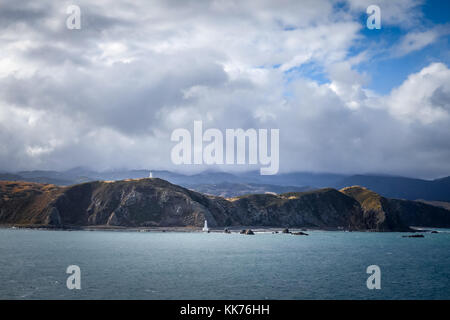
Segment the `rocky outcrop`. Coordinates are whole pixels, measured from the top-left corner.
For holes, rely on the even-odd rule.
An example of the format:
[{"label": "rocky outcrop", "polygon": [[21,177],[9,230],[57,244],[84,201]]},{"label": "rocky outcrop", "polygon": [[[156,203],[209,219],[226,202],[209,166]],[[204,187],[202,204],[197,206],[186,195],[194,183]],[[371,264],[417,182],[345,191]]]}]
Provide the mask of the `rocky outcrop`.
[{"label": "rocky outcrop", "polygon": [[272,195],[268,194],[260,195],[251,195],[231,199],[232,207],[236,210],[236,214],[243,225],[295,227],[299,227],[330,228],[334,229],[339,227],[343,228],[358,229],[362,228],[361,211],[358,202],[351,198],[334,189],[322,189],[313,191],[297,193],[288,193],[280,195]]},{"label": "rocky outcrop", "polygon": [[[112,182],[96,182],[70,187],[58,199],[56,204],[64,214],[63,218],[66,223],[74,225],[102,225],[131,227],[174,226],[201,226],[206,218],[211,227],[225,224],[224,208],[220,207],[210,198],[177,186],[160,179],[142,179]],[[83,189],[85,194],[84,198],[79,197]],[[72,213],[76,211],[80,212],[77,216]]]},{"label": "rocky outcrop", "polygon": [[146,227],[175,227],[188,226],[201,227],[206,219],[210,227],[244,226],[255,226],[336,229],[386,231],[409,231],[409,226],[450,227],[450,216],[448,211],[421,203],[409,201],[386,199],[366,189],[360,188],[349,188],[339,191],[330,188],[305,192],[288,193],[280,195],[265,194],[245,196],[227,199],[221,197],[209,196],[174,185],[164,180],[155,178],[106,182],[97,181],[67,187],[23,182],[0,182],[0,224],[9,224],[29,226],[64,227],[95,226]]},{"label": "rocky outcrop", "polygon": [[450,227],[450,211],[420,202],[394,199],[389,199],[381,196],[374,192],[363,187],[353,186],[341,190],[341,192],[353,198],[358,201],[363,212],[363,219],[364,229],[376,231],[411,231],[410,226],[433,227]]},{"label": "rocky outcrop", "polygon": [[295,235],[303,235],[308,236],[308,234],[300,231],[301,232],[293,232],[290,234]]},{"label": "rocky outcrop", "polygon": [[62,188],[51,185],[46,185],[34,183],[22,182],[0,182],[0,224],[31,225],[39,224],[50,225],[57,222],[62,223],[61,217],[56,214],[57,207],[53,205],[55,199],[59,197],[62,193]]},{"label": "rocky outcrop", "polygon": [[62,225],[62,223],[60,215],[58,209],[54,207],[51,207],[45,221],[46,224],[51,226],[58,227]]}]

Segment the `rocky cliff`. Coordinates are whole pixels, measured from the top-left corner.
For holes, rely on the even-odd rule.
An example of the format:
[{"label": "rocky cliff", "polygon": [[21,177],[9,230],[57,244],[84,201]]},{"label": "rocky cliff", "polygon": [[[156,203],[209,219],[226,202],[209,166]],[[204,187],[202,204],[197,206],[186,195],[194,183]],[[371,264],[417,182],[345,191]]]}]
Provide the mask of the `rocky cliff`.
[{"label": "rocky cliff", "polygon": [[365,227],[376,231],[407,231],[410,226],[433,227],[450,227],[450,211],[443,208],[434,206],[420,202],[395,199],[390,199],[383,197],[376,193],[363,187],[354,186],[342,189],[341,192],[353,198],[359,202],[362,210]]},{"label": "rocky cliff", "polygon": [[0,224],[31,226],[64,227],[93,226],[154,227],[187,226],[201,227],[206,218],[210,227],[239,226],[243,225],[285,227],[309,227],[329,229],[369,230],[382,231],[408,231],[410,225],[419,226],[450,227],[450,211],[422,203],[409,201],[386,199],[364,188],[347,188],[340,191],[328,188],[313,191],[289,193],[278,195],[266,194],[250,195],[227,199],[220,197],[209,196],[174,185],[164,180],[155,178],[117,181],[112,182],[102,181],[91,182],[65,187],[58,187],[53,185],[21,182],[0,182]]}]

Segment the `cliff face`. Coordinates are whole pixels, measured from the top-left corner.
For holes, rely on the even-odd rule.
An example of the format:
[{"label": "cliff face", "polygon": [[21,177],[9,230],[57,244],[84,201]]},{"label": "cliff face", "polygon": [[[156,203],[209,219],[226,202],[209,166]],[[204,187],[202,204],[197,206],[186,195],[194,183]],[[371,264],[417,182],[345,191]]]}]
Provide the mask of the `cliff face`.
[{"label": "cliff face", "polygon": [[231,199],[233,207],[235,207],[243,224],[247,225],[300,227],[336,228],[361,229],[363,226],[361,212],[358,202],[334,189],[322,189],[314,191],[294,193],[288,193],[280,195],[252,195]]},{"label": "cliff face", "polygon": [[359,202],[363,213],[365,228],[377,231],[408,231],[410,226],[433,227],[450,227],[450,211],[445,209],[419,202],[406,200],[390,199],[381,196],[374,192],[363,187],[353,186],[341,190],[341,192],[353,198]]},{"label": "cliff face", "polygon": [[53,185],[46,185],[34,183],[18,182],[0,182],[0,223],[5,224],[47,224],[51,212],[49,210],[49,204],[62,194],[62,189]]},{"label": "cliff face", "polygon": [[[223,219],[225,216],[219,207],[215,206],[215,202],[205,196],[171,184],[163,180],[157,179],[142,179],[136,180],[109,182],[92,182],[63,188],[58,195],[44,210],[54,213],[56,225],[59,220],[62,225],[74,225],[78,226],[95,225],[125,226],[129,227],[142,226],[201,226],[206,218],[211,226],[224,223]],[[48,221],[40,220],[44,224]],[[40,216],[45,217],[46,213]]]},{"label": "cliff face", "polygon": [[251,195],[228,199],[205,195],[183,188],[160,179],[140,179],[111,182],[91,182],[67,187],[21,182],[0,182],[0,224],[10,224],[32,226],[66,227],[103,225],[131,227],[172,226],[202,226],[206,218],[210,227],[237,226],[241,225],[287,227],[343,228],[352,230],[407,231],[409,225],[443,227],[450,226],[450,216],[447,210],[416,202],[386,199],[366,189],[346,188],[340,192],[334,189],[327,189],[278,195]]}]

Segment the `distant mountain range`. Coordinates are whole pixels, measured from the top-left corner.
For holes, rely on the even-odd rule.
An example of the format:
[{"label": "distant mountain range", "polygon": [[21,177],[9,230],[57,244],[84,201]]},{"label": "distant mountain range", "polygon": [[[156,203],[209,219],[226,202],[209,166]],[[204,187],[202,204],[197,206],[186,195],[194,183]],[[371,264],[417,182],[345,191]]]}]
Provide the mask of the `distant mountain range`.
[{"label": "distant mountain range", "polygon": [[95,181],[65,187],[27,182],[0,182],[0,225],[31,227],[62,228],[101,227],[201,227],[206,218],[209,226],[219,228],[249,226],[285,227],[335,229],[362,231],[412,231],[410,226],[431,227],[450,227],[450,211],[417,201],[388,199],[363,187],[352,187],[339,190],[327,188],[303,192],[290,192],[279,195],[267,194],[257,194],[225,199],[221,197],[205,195],[170,183],[158,178],[152,178],[116,181]]},{"label": "distant mountain range", "polygon": [[421,199],[431,201],[441,201],[450,202],[450,177],[432,180],[425,180],[401,177],[362,175],[355,175],[339,180],[334,186],[338,188],[355,185],[363,186],[389,198],[393,198],[413,200]]},{"label": "distant mountain range", "polygon": [[[394,176],[372,175],[347,175],[324,173],[316,173],[300,172],[286,173],[270,176],[261,176],[258,171],[253,171],[238,173],[230,173],[210,171],[189,175],[168,171],[154,170],[152,175],[178,185],[209,194],[218,195],[227,197],[253,193],[262,193],[269,192],[280,193],[330,187],[339,189],[356,185],[365,187],[385,197],[412,200],[421,199],[427,201],[433,201],[450,202],[450,177],[432,180],[426,180]],[[63,186],[92,181],[103,180],[107,181],[114,180],[145,178],[149,176],[150,170],[120,170],[99,172],[81,168],[77,168],[66,171],[26,171],[11,173],[0,173],[0,180],[15,181],[24,181],[42,183],[48,183]]]}]

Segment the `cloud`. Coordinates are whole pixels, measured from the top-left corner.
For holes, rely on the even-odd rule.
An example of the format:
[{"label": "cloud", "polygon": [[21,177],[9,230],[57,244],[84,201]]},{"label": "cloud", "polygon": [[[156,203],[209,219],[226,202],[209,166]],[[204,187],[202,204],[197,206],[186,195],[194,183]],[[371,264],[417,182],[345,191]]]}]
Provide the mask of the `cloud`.
[{"label": "cloud", "polygon": [[368,82],[367,76],[352,69],[352,65],[347,61],[333,64],[328,69],[329,75],[332,80],[329,85],[330,89],[340,97],[345,103],[348,108],[355,109],[360,108],[360,103],[367,98],[363,85]]},{"label": "cloud", "polygon": [[422,13],[418,8],[424,4],[425,0],[398,0],[394,1],[388,0],[379,0],[375,2],[372,0],[349,0],[348,3],[351,9],[355,12],[364,12],[371,5],[376,5],[380,7],[382,25],[394,26],[398,26],[402,28],[409,28],[417,25],[421,23]]},{"label": "cloud", "polygon": [[[363,79],[352,82],[352,78],[358,79],[357,75],[352,76],[351,70],[346,71],[346,66],[338,66],[332,83],[337,83],[346,90],[336,90],[333,85],[326,84],[320,85],[309,81],[296,83],[295,95],[290,105],[290,112],[286,113],[283,122],[283,132],[290,135],[290,144],[282,150],[289,150],[289,156],[284,156],[284,165],[294,169],[301,165],[310,170],[327,171],[331,168],[340,172],[380,172],[424,177],[443,176],[449,172],[450,167],[447,163],[450,156],[449,77],[450,70],[445,64],[435,63],[412,75],[400,86],[385,96],[375,95],[362,87]],[[347,74],[348,78],[343,77],[342,73]],[[356,107],[348,102],[355,102]]]},{"label": "cloud", "polygon": [[450,34],[450,25],[441,26],[435,27],[429,30],[418,32],[412,32],[408,33],[400,40],[398,44],[393,47],[392,50],[391,56],[396,57],[403,56],[415,51],[418,51],[426,47],[435,42],[441,37]]},{"label": "cloud", "polygon": [[[194,120],[203,120],[205,128],[280,128],[280,171],[303,170],[345,172],[375,172],[432,176],[450,173],[448,120],[449,82],[447,65],[435,63],[412,75],[388,95],[380,96],[366,89],[370,76],[356,68],[366,54],[350,55],[352,47],[362,39],[359,13],[365,13],[365,2],[350,1],[341,8],[332,1],[225,1],[136,1],[131,4],[103,0],[94,2],[79,1],[82,14],[82,30],[66,30],[65,25],[67,2],[27,1],[20,8],[11,3],[2,11],[15,13],[2,22],[5,30],[0,39],[0,170],[41,169],[65,169],[81,165],[98,169],[117,168],[154,168],[177,169],[170,161],[171,131],[181,127],[191,129]],[[387,23],[396,23],[390,16],[396,13],[400,25],[421,15],[414,10],[419,2],[403,0],[394,5],[392,1],[381,2],[382,11]],[[307,63],[324,71],[327,81],[319,81],[300,71]],[[426,43],[418,36],[413,39],[402,51],[418,48]]]},{"label": "cloud", "polygon": [[395,89],[387,99],[387,105],[390,112],[401,121],[418,121],[425,124],[431,124],[435,122],[448,122],[450,113],[450,71],[447,66],[441,63],[433,63],[423,69],[418,73],[410,75],[406,81],[399,87]]}]

